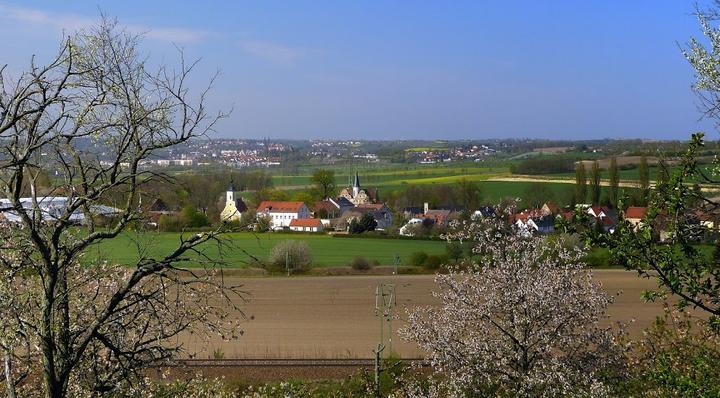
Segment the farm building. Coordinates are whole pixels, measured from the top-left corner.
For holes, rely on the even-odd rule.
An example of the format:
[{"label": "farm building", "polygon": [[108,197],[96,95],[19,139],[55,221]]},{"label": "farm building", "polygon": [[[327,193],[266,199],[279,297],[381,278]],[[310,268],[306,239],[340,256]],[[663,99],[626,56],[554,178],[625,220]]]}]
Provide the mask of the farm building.
[{"label": "farm building", "polygon": [[[46,196],[37,198],[28,197],[20,198],[20,204],[23,210],[33,219],[37,214],[42,221],[47,222],[57,221],[61,219],[66,219],[68,223],[77,224],[83,224],[86,220],[86,214],[80,209],[76,210],[70,214],[67,214],[68,206],[71,205],[72,198],[64,197],[56,197]],[[0,199],[0,212],[3,217],[3,221],[11,223],[18,224],[22,222],[22,213],[14,209],[9,199]],[[111,217],[117,214],[119,210],[113,207],[103,205],[93,204],[89,206],[90,212],[94,217]],[[37,206],[33,205],[37,202]]]},{"label": "farm building", "polygon": [[324,230],[324,226],[320,219],[312,218],[305,219],[292,219],[289,225],[290,230],[300,232],[321,232]]}]

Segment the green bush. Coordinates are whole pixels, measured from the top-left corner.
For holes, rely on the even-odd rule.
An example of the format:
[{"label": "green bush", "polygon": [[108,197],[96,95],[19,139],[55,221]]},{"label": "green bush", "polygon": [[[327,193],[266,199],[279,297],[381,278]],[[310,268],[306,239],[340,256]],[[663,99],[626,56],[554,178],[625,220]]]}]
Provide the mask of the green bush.
[{"label": "green bush", "polygon": [[370,269],[371,265],[367,258],[361,256],[357,256],[352,260],[351,265],[352,269],[362,271],[366,271]]},{"label": "green bush", "polygon": [[435,270],[439,269],[441,265],[448,263],[448,257],[444,255],[428,255],[422,265],[425,268],[431,270]]},{"label": "green bush", "polygon": [[409,259],[409,264],[413,266],[417,266],[419,267],[424,265],[428,257],[428,254],[423,251],[418,251],[420,252],[416,252],[412,253]]},{"label": "green bush", "polygon": [[270,255],[268,262],[272,269],[276,271],[286,270],[288,268],[293,271],[307,271],[312,265],[312,256],[307,243],[301,241],[289,240],[285,240],[277,244],[273,249]]},{"label": "green bush", "polygon": [[192,207],[186,207],[178,214],[173,216],[167,215],[162,215],[158,221],[158,230],[165,232],[178,232],[189,229],[197,229],[206,227],[210,225],[209,219],[206,215]]}]

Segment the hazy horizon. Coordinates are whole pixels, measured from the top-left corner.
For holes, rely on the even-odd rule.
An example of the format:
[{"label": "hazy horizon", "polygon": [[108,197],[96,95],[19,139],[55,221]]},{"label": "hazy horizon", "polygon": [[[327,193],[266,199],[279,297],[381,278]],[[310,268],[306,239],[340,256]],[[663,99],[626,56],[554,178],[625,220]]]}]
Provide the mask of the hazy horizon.
[{"label": "hazy horizon", "polygon": [[218,69],[222,70],[209,105],[224,109],[235,108],[231,117],[220,124],[216,138],[279,139],[456,140],[509,139],[585,140],[609,138],[684,140],[697,130],[706,131],[710,140],[718,138],[712,123],[701,120],[691,88],[693,71],[682,56],[678,44],[701,35],[691,1],[560,1],[549,3],[523,2],[482,4],[470,1],[412,4],[381,2],[369,4],[304,1],[288,3],[218,1],[210,4],[130,1],[100,7],[96,2],[0,1],[0,32],[13,40],[3,40],[3,63],[14,76],[27,67],[33,54],[45,61],[54,51],[62,32],[85,28],[97,20],[101,9],[132,31],[146,34],[144,48],[151,60],[172,64],[176,59],[173,43],[184,48],[188,57],[204,59],[192,82],[197,89]]}]

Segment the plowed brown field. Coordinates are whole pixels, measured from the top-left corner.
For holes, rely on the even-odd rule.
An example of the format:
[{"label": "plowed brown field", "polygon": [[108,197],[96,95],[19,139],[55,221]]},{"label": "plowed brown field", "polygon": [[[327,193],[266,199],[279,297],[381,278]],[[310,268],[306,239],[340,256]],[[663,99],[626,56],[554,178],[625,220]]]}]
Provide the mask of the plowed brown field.
[{"label": "plowed brown field", "polygon": [[[234,342],[213,341],[207,345],[191,337],[183,337],[190,349],[196,351],[201,358],[210,358],[214,350],[220,350],[226,358],[370,358],[379,338],[379,320],[374,316],[375,290],[378,283],[395,283],[397,287],[397,314],[404,319],[405,309],[415,306],[437,304],[430,291],[434,288],[433,275],[409,276],[358,276],[270,278],[232,278],[232,283],[242,283],[251,294],[251,301],[243,306],[247,315],[253,318],[245,323],[243,336]],[[621,270],[594,270],[594,274],[609,294],[619,294],[610,308],[611,321],[633,322],[629,328],[631,335],[636,337],[663,311],[659,303],[645,304],[640,297],[641,291],[655,287],[655,281],[638,278],[635,273]],[[423,355],[414,345],[403,341],[394,335],[393,350],[406,359]],[[401,319],[392,324],[395,330],[403,324]]]}]

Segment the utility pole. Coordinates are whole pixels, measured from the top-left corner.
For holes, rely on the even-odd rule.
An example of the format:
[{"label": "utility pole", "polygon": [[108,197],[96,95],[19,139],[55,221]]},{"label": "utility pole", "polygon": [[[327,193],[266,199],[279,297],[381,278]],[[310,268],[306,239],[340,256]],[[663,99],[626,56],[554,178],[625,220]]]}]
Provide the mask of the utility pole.
[{"label": "utility pole", "polygon": [[381,283],[376,287],[375,298],[375,315],[379,317],[380,335],[380,341],[374,351],[375,355],[375,394],[377,398],[380,398],[380,387],[381,359],[382,353],[385,349],[384,326],[386,320],[389,324],[389,333],[388,342],[389,352],[392,353],[392,326],[393,310],[396,304],[395,291],[395,284],[385,284]]}]

